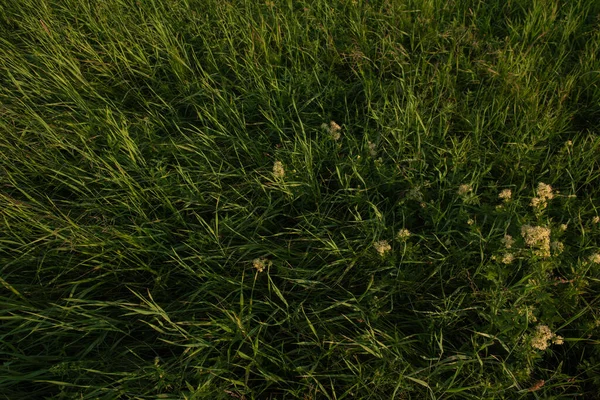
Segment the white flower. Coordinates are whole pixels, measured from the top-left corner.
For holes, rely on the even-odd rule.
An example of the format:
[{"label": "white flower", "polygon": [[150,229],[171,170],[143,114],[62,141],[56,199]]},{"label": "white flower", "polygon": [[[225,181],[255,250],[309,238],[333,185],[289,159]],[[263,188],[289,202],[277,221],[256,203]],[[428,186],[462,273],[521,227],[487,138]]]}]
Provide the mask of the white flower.
[{"label": "white flower", "polygon": [[282,162],[280,161],[276,161],[274,164],[273,169],[273,173],[276,178],[283,178],[285,174],[284,168]]},{"label": "white flower", "polygon": [[386,240],[380,240],[382,241],[375,242],[374,245],[375,248],[380,255],[383,256],[386,252],[391,250],[391,246],[389,244]]},{"label": "white flower", "polygon": [[512,197],[512,193],[511,189],[505,189],[501,191],[499,195],[499,198],[505,200],[503,201],[508,202]]},{"label": "white flower", "polygon": [[504,264],[508,264],[512,263],[514,259],[514,255],[510,253],[507,253],[503,256],[502,261]]},{"label": "white flower", "polygon": [[253,266],[259,273],[264,271],[265,268],[271,265],[271,262],[263,258],[257,258],[253,260]]},{"label": "white flower", "polygon": [[368,143],[370,154],[373,157],[375,157],[377,154],[376,148],[376,144],[369,141]]},{"label": "white flower", "polygon": [[408,238],[411,234],[411,232],[407,229],[402,229],[398,232],[397,236],[399,239],[404,240]]},{"label": "white flower", "polygon": [[472,189],[471,185],[466,184],[462,184],[459,186],[458,193],[461,196],[465,196],[472,191]]}]

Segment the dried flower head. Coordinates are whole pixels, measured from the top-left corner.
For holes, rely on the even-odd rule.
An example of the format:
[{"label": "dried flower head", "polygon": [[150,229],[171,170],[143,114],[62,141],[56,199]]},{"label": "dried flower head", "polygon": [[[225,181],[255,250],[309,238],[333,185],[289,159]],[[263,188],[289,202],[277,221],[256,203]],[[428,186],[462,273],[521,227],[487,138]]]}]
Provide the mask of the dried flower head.
[{"label": "dried flower head", "polygon": [[550,229],[545,227],[537,226],[523,225],[521,228],[521,233],[527,245],[537,249],[534,254],[535,254],[541,257],[550,257]]},{"label": "dried flower head", "polygon": [[505,189],[500,192],[499,197],[501,199],[505,201],[503,202],[508,202],[512,197],[512,190],[510,189]]},{"label": "dried flower head", "polygon": [[510,235],[505,235],[503,239],[501,239],[502,244],[504,245],[506,249],[510,249],[514,243],[514,240],[512,236]]},{"label": "dried flower head", "polygon": [[545,325],[537,325],[535,333],[531,338],[531,346],[539,350],[545,350],[549,345],[549,341],[551,341],[555,344],[563,344],[563,338],[552,333],[549,327]]},{"label": "dried flower head", "polygon": [[462,184],[459,186],[458,193],[461,196],[465,196],[471,192],[472,190],[472,186],[468,184]]},{"label": "dried flower head", "polygon": [[545,384],[545,380],[538,380],[529,388],[528,389],[529,392],[533,392],[538,390],[544,386]]},{"label": "dried flower head", "polygon": [[399,239],[404,240],[408,238],[411,234],[411,232],[407,229],[402,229],[398,232],[397,236]]},{"label": "dried flower head", "polygon": [[280,179],[284,177],[285,173],[283,165],[281,161],[275,161],[274,165],[273,166],[273,173],[276,178]]},{"label": "dried flower head", "polygon": [[387,252],[391,250],[391,246],[389,244],[386,240],[382,240],[374,243],[374,246],[377,252],[382,256]]}]

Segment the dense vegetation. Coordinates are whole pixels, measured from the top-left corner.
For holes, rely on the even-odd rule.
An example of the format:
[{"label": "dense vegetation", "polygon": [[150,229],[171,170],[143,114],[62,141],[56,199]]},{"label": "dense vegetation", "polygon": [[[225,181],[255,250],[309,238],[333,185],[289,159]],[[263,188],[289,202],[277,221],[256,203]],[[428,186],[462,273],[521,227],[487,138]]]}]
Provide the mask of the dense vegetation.
[{"label": "dense vegetation", "polygon": [[600,390],[600,6],[599,0],[287,0],[262,2],[253,0],[6,0],[0,3],[0,394],[7,399],[294,399],[411,399],[596,398]]}]

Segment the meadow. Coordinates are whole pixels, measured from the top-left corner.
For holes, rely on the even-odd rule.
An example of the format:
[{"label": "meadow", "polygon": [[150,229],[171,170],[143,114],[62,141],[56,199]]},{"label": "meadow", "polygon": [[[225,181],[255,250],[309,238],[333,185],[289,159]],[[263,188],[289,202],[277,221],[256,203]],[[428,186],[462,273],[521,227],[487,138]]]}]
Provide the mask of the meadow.
[{"label": "meadow", "polygon": [[0,399],[600,399],[600,1],[594,0],[57,0],[5,0],[0,3]]}]

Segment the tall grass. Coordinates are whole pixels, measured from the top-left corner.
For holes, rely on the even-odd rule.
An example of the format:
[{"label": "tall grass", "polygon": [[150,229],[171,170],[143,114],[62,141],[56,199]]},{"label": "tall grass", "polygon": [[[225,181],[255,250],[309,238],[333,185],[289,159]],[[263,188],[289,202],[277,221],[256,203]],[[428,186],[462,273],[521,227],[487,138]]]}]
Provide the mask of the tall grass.
[{"label": "tall grass", "polygon": [[598,398],[600,378],[600,2],[581,0],[444,1],[440,0],[310,0],[302,1],[126,0],[88,1],[6,0],[0,6],[0,390],[4,398],[151,399],[409,399]]}]

